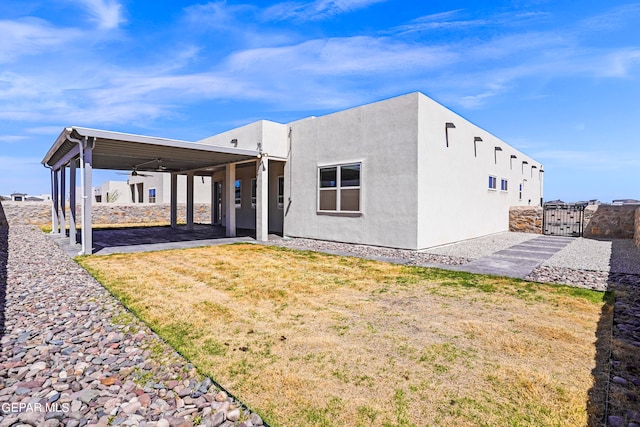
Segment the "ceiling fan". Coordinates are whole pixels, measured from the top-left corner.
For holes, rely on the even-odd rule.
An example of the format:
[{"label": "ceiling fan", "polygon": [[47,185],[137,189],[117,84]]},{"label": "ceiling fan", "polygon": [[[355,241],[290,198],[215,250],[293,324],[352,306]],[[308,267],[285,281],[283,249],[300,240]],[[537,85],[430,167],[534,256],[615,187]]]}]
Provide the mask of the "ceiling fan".
[{"label": "ceiling fan", "polygon": [[149,174],[140,173],[136,170],[138,169],[134,167],[132,171],[130,172],[116,172],[117,174],[133,176],[140,176],[145,177],[154,176]]},{"label": "ceiling fan", "polygon": [[155,170],[158,172],[163,172],[168,169],[162,164],[162,159],[158,158],[145,162],[141,163],[132,167],[132,171],[127,173],[123,172],[119,172],[119,174],[126,174],[132,176],[139,176],[148,177],[153,175],[141,173],[137,171],[140,166],[146,165],[150,163],[156,162],[157,164]]}]

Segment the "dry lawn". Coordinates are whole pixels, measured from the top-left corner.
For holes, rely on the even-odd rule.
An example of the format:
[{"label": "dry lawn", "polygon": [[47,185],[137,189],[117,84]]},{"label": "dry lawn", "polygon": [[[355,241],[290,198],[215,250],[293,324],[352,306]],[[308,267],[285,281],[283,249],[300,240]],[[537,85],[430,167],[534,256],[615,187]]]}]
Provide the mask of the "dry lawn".
[{"label": "dry lawn", "polygon": [[80,262],[127,306],[197,366],[263,416],[273,426],[372,426],[478,425],[581,426],[588,425],[588,402],[596,365],[596,334],[603,305],[603,294],[580,289],[421,268],[256,245],[231,245],[181,250],[79,258]]}]

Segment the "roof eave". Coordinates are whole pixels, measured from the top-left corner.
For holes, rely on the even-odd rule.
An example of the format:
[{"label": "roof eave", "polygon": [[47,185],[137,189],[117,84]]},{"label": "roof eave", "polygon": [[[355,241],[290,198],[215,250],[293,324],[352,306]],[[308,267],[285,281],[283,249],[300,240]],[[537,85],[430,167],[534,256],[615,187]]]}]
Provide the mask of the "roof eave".
[{"label": "roof eave", "polygon": [[64,143],[72,132],[75,127],[65,127],[55,141],[53,145],[49,150],[43,159],[41,163],[46,166],[51,158]]}]

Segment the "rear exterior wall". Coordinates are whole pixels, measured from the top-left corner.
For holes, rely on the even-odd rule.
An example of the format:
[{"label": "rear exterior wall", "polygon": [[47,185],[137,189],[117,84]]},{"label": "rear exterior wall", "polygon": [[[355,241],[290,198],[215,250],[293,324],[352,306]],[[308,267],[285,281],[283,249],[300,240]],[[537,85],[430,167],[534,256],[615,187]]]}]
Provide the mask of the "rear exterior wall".
[{"label": "rear exterior wall", "polygon": [[[418,171],[416,155],[417,127],[417,104],[412,96],[404,96],[363,106],[316,118],[311,118],[291,123],[290,157],[285,167],[285,207],[284,234],[289,236],[381,246],[415,249],[417,244],[417,187],[416,178]],[[337,213],[333,214],[318,212],[318,167],[360,162],[360,212],[356,214]]]},{"label": "rear exterior wall", "polygon": [[[473,124],[422,94],[417,94],[419,105],[419,130],[418,151],[419,167],[418,210],[418,236],[417,249],[425,248],[509,230],[509,206],[532,205],[539,204],[542,191],[541,173],[542,165],[489,133]],[[489,189],[489,176],[495,177],[496,189]],[[456,127],[445,130],[446,122],[452,123]],[[506,179],[506,192],[501,189],[501,181]],[[482,138],[479,142],[474,143],[474,137]],[[523,185],[522,194],[519,185]]]}]

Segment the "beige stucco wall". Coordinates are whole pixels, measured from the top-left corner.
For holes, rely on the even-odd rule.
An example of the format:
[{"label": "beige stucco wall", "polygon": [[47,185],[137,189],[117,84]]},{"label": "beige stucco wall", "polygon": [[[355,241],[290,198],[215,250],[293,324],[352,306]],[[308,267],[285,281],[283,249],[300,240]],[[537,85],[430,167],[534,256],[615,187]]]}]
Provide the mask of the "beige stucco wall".
[{"label": "beige stucco wall", "polygon": [[[542,165],[488,132],[476,126],[450,110],[421,94],[415,94],[419,103],[419,127],[418,156],[420,172],[418,195],[419,205],[418,249],[509,230],[509,207],[514,206],[539,204],[542,187],[540,172]],[[489,174],[497,178],[496,191],[488,188]],[[448,129],[448,147],[444,128],[447,122],[453,123],[455,128]],[[501,179],[506,179],[508,184],[507,191],[500,191]],[[474,137],[483,138],[477,144],[474,154]],[[521,199],[519,192],[519,185],[525,183]],[[503,151],[494,151],[497,145]],[[510,155],[517,155],[516,159],[511,160]],[[523,168],[522,160],[529,162]]]},{"label": "beige stucco wall", "polygon": [[[291,236],[404,248],[415,248],[417,233],[417,163],[416,154],[417,132],[417,106],[413,97],[399,97],[393,99],[343,111],[325,116],[298,121],[290,124],[292,130],[290,156],[285,169],[286,190],[284,234]],[[361,162],[360,214],[329,214],[317,212],[318,182],[318,167],[350,163]]]},{"label": "beige stucco wall", "polygon": [[[258,150],[258,143],[262,143],[263,151],[273,158],[286,158],[287,154],[287,135],[288,129],[287,125],[265,120],[261,120],[197,141],[200,143],[229,148],[238,148],[250,150]],[[235,139],[237,143],[230,143]]]},{"label": "beige stucco wall", "polygon": [[[289,124],[292,129],[290,159],[286,168],[286,177],[291,180],[291,204],[285,214],[285,235],[413,249],[419,249],[508,230],[510,205],[539,204],[542,185],[539,171],[542,165],[490,134],[420,93],[414,93],[316,118],[310,118]],[[361,162],[361,213],[357,215],[317,213],[318,166]],[[489,174],[496,176],[499,187],[494,191],[488,189]],[[457,128],[449,130],[449,147],[445,140],[445,122],[453,122]],[[508,192],[500,191],[500,181],[503,177],[509,181]],[[473,148],[474,135],[484,140],[478,143],[476,157]],[[525,182],[524,191],[520,200],[518,186]],[[502,147],[494,161],[494,146]],[[513,154],[517,156],[512,165],[509,157]],[[523,169],[522,160],[529,162]]]}]

